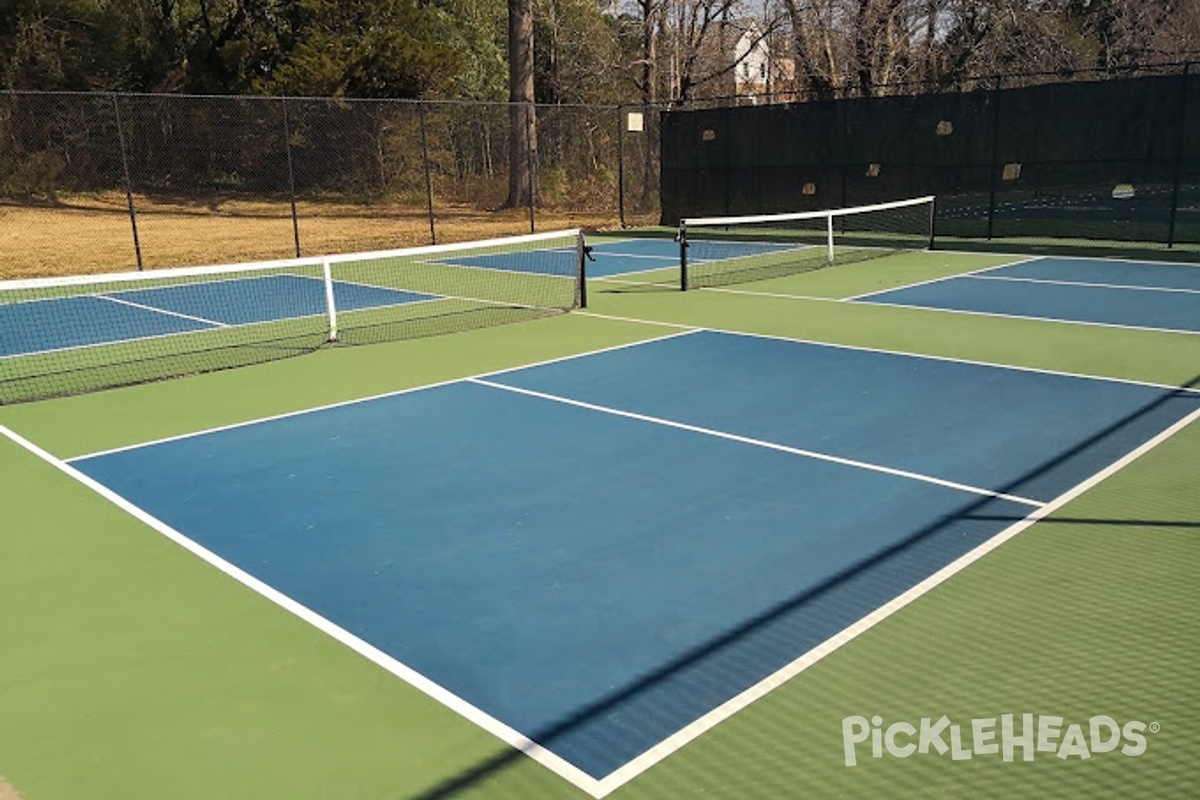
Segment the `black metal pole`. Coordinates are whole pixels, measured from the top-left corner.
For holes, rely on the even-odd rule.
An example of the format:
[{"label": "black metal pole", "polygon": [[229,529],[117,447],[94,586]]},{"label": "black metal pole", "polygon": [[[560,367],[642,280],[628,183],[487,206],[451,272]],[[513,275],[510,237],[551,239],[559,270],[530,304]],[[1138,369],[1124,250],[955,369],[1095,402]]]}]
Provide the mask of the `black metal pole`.
[{"label": "black metal pole", "polygon": [[991,132],[991,160],[989,186],[989,198],[987,220],[987,238],[989,242],[993,237],[996,202],[998,159],[999,144],[998,139],[1000,99],[1003,81],[1003,77],[999,75],[996,79],[996,86],[992,93],[993,101]]},{"label": "black metal pole", "polygon": [[935,249],[935,237],[937,202],[936,195],[930,204],[929,217],[929,228],[928,249],[931,250]]},{"label": "black metal pole", "polygon": [[537,162],[536,147],[534,143],[534,138],[536,129],[534,118],[536,106],[531,101],[527,106],[526,112],[528,175],[529,182],[528,191],[528,205],[529,211],[530,233],[536,232],[535,211],[538,179],[536,170]]},{"label": "black metal pole", "polygon": [[143,270],[143,261],[141,253],[136,211],[133,197],[127,150],[122,124],[117,94],[111,94],[110,98],[113,104],[124,178],[128,211],[130,217],[136,264],[139,271]]},{"label": "black metal pole", "polygon": [[422,156],[424,171],[428,218],[431,244],[437,244],[433,197],[432,174],[428,146],[425,106],[422,102],[418,105]]},{"label": "black metal pole", "polygon": [[590,248],[586,243],[584,232],[580,231],[577,238],[577,285],[576,296],[577,306],[582,309],[587,308],[586,262],[590,253]]},{"label": "black metal pole", "polygon": [[298,219],[293,157],[291,144],[290,127],[286,98],[281,98],[285,139],[285,146],[291,215],[295,255],[297,258],[301,257],[301,250],[300,235],[298,225]]},{"label": "black metal pole", "polygon": [[1186,139],[1187,113],[1188,88],[1191,62],[1186,62],[1184,68],[1181,78],[1181,98],[1178,104],[1179,114],[1179,121],[1176,133],[1175,154],[1173,169],[1173,181],[1167,240],[1167,248],[1171,249],[1174,245],[1183,159],[1183,151]]},{"label": "black metal pole", "polygon": [[618,202],[619,224],[622,229],[627,227],[625,215],[625,172],[624,161],[625,112],[623,106],[617,105],[618,178]]},{"label": "black metal pole", "polygon": [[677,238],[680,248],[680,273],[681,291],[687,291],[688,285],[688,263],[687,254],[688,246],[685,221],[680,220]]}]

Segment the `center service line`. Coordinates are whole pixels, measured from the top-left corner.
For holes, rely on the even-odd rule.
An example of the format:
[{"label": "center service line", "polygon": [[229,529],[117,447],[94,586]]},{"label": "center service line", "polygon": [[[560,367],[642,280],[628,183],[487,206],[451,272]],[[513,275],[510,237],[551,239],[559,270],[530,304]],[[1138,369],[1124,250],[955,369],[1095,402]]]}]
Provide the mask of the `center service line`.
[{"label": "center service line", "polygon": [[1002,493],[913,472],[784,445],[666,419],[640,414],[495,382],[479,378],[469,378],[466,382],[613,415],[678,429],[792,454],[905,478],[979,495],[1001,499],[1039,508],[1043,506],[1042,502],[1019,496]]}]

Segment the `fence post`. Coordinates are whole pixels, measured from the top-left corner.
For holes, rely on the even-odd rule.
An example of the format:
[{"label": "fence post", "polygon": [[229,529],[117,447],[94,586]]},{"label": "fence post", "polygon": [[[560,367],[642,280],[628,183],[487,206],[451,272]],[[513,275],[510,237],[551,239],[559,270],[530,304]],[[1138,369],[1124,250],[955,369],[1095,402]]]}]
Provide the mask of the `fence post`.
[{"label": "fence post", "polygon": [[110,97],[114,109],[117,132],[122,164],[128,211],[130,217],[136,264],[139,271],[143,270],[143,261],[141,253],[136,211],[133,197],[126,144],[124,136],[118,98],[114,92]]},{"label": "fence post", "polygon": [[291,217],[292,223],[295,254],[297,258],[301,257],[301,249],[298,219],[292,148],[291,148],[290,125],[286,98],[281,98],[285,141],[285,146]]},{"label": "fence post", "polygon": [[536,232],[535,211],[536,200],[538,193],[538,183],[536,141],[536,125],[535,121],[536,107],[535,102],[529,102],[525,117],[527,132],[526,140],[527,144],[528,173],[529,177],[529,195],[528,193],[530,233]]},{"label": "fence post", "polygon": [[625,215],[625,171],[624,162],[625,112],[623,106],[617,105],[617,139],[618,149],[617,153],[618,163],[618,207],[620,228],[624,229],[627,227]]},{"label": "fence post", "polygon": [[989,184],[989,195],[987,221],[987,240],[991,241],[993,237],[996,202],[998,160],[999,144],[998,140],[1000,99],[1003,82],[1003,76],[996,76],[996,85],[992,92],[993,104],[991,126],[991,158]]},{"label": "fence post", "polygon": [[428,219],[430,234],[430,244],[437,244],[434,209],[432,175],[428,144],[425,104],[423,100],[418,102],[421,147],[424,172]]},{"label": "fence post", "polygon": [[1179,118],[1175,144],[1175,154],[1172,172],[1173,181],[1167,240],[1167,248],[1172,249],[1174,244],[1181,177],[1181,173],[1183,166],[1183,151],[1186,139],[1188,89],[1191,62],[1185,62],[1181,79],[1181,98],[1178,104]]}]

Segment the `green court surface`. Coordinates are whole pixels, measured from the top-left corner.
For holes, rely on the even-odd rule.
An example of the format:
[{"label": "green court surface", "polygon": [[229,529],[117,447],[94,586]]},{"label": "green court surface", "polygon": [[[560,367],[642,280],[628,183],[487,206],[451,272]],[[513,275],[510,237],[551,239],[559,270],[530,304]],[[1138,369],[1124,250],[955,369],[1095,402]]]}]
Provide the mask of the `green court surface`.
[{"label": "green court surface", "polygon": [[[1200,679],[1200,423],[1191,420],[1133,460],[1063,501],[1045,517],[611,792],[612,798],[823,798],[1194,797],[1200,789]],[[587,794],[461,716],[200,560],[8,437],[0,437],[0,772],[26,800],[226,800],[587,798]],[[653,283],[660,273],[592,280],[587,310],[499,327],[402,342],[332,348],[272,363],[72,397],[0,407],[0,425],[59,459],[646,340],[689,327],[733,331],[1188,388],[1200,387],[1200,335],[858,304],[844,299],[1013,262],[1010,256],[934,252],[905,254],[719,290],[680,291]],[[1146,725],[1144,753],[1037,754],[1031,762],[980,753],[967,760],[931,753],[873,758],[869,743],[858,744],[856,765],[847,766],[842,727],[847,717],[882,718],[882,725],[947,717],[962,728],[1007,714],[1063,718],[1062,729],[1102,716]],[[598,485],[593,502],[621,502]]]}]

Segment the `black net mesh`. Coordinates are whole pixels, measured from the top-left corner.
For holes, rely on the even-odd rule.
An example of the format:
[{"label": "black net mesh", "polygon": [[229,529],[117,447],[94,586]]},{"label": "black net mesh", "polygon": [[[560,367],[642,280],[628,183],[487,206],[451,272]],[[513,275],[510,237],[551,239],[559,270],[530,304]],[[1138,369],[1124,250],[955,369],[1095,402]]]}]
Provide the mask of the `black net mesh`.
[{"label": "black net mesh", "polygon": [[545,316],[573,308],[580,302],[581,280],[578,232],[571,231],[478,243],[242,265],[5,282],[0,287],[0,405],[259,363],[308,352],[328,344],[359,344],[437,335]]},{"label": "black net mesh", "polygon": [[934,204],[932,196],[881,205],[784,215],[708,218],[683,221],[680,226],[681,262],[681,289],[688,289],[728,285],[774,278],[831,266],[875,259],[906,249],[923,248],[930,244]]}]

